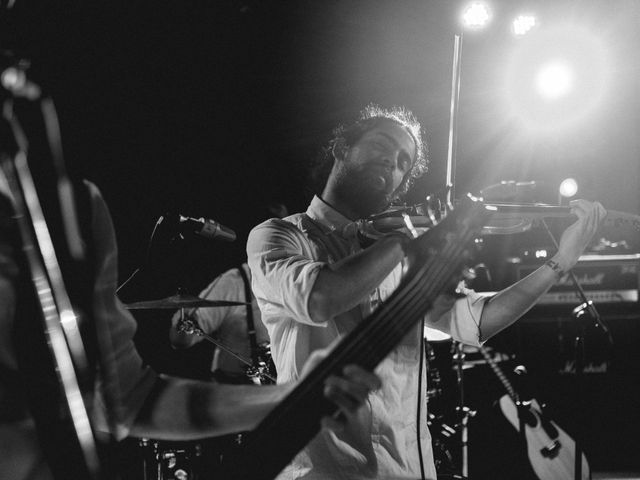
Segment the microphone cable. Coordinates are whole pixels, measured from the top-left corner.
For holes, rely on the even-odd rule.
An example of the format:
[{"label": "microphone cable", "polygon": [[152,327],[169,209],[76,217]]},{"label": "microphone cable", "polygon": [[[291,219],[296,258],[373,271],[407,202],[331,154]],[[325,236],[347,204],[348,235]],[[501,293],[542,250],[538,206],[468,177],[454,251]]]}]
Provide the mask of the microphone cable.
[{"label": "microphone cable", "polygon": [[425,344],[425,337],[424,333],[425,329],[425,316],[423,315],[420,324],[420,354],[418,374],[417,412],[416,415],[417,420],[416,429],[418,453],[421,475],[421,480],[426,480],[422,448],[421,435],[421,416],[422,392]]},{"label": "microphone cable", "polygon": [[[147,243],[147,248],[145,258],[143,265],[148,265],[150,259],[151,247],[152,244],[159,226],[164,220],[164,216],[160,216],[156,222],[153,229],[151,234]],[[143,266],[138,266],[133,272],[121,285],[117,287],[116,292],[116,296],[120,290],[124,287],[139,273]]]}]

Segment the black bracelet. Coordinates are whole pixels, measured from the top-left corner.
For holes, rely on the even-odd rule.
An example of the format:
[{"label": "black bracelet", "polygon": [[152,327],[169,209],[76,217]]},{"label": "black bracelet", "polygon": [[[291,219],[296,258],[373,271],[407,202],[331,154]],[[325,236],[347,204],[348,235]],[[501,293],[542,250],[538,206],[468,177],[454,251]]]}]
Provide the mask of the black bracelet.
[{"label": "black bracelet", "polygon": [[545,262],[545,264],[553,270],[559,278],[563,276],[566,273],[559,264],[555,261],[551,259],[550,259]]}]

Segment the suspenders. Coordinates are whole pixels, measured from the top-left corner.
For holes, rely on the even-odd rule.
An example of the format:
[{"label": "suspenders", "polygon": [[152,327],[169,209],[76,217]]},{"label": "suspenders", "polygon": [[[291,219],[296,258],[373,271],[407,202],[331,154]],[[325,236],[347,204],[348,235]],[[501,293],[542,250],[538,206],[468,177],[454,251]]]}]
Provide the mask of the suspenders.
[{"label": "suspenders", "polygon": [[251,359],[253,366],[257,368],[259,364],[258,353],[258,347],[252,305],[252,295],[250,282],[243,266],[242,265],[238,268],[244,283],[246,307],[247,313],[246,317],[247,321],[247,330],[249,339]]}]

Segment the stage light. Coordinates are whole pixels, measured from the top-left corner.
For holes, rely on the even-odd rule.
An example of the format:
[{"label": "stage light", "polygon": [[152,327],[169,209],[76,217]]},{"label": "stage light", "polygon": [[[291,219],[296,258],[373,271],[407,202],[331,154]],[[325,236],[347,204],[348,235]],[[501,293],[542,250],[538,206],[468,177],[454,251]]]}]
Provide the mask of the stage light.
[{"label": "stage light", "polygon": [[29,65],[23,62],[25,68],[13,66],[6,68],[0,75],[0,85],[17,97],[22,97],[30,100],[34,100],[40,97],[41,93],[40,87],[28,80],[25,70]]},{"label": "stage light", "polygon": [[552,100],[565,96],[571,91],[573,84],[573,72],[569,65],[565,62],[560,60],[556,60],[548,63],[542,66],[537,74],[535,83],[537,91],[542,97]]},{"label": "stage light", "polygon": [[577,25],[563,22],[537,30],[535,35],[524,35],[514,46],[507,62],[504,80],[504,106],[506,114],[517,120],[526,135],[558,135],[593,119],[594,110],[602,106],[611,77],[610,55],[606,47],[606,40],[586,25]]},{"label": "stage light", "polygon": [[561,183],[559,187],[559,192],[562,197],[569,198],[575,196],[578,191],[578,184],[576,180],[572,178],[565,178]]},{"label": "stage light", "polygon": [[536,26],[537,22],[535,16],[531,15],[519,15],[513,20],[512,25],[512,32],[517,36],[521,36],[527,33]]},{"label": "stage light", "polygon": [[9,90],[13,90],[20,89],[24,87],[26,82],[26,76],[23,70],[13,67],[9,67],[4,70],[0,76],[0,81],[3,87]]},{"label": "stage light", "polygon": [[467,7],[463,12],[462,17],[462,22],[465,27],[476,29],[484,27],[489,21],[491,17],[489,9],[486,4],[479,2],[474,2]]}]

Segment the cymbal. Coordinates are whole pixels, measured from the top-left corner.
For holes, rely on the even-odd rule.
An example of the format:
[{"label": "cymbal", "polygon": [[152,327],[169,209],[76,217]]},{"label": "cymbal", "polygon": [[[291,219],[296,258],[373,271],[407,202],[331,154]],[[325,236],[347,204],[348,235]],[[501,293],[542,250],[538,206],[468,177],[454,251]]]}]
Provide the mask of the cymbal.
[{"label": "cymbal", "polygon": [[451,336],[445,333],[427,326],[424,326],[424,335],[427,341],[432,342],[439,342],[451,340],[452,338]]},{"label": "cymbal", "polygon": [[[463,369],[469,369],[476,366],[489,365],[489,361],[485,358],[477,355],[480,351],[478,347],[467,345],[463,345]],[[497,351],[489,347],[485,347],[492,361],[496,363],[500,363],[512,360],[512,357],[505,353]],[[454,354],[453,357],[454,363],[458,361],[458,354]]]},{"label": "cymbal", "polygon": [[188,294],[177,294],[172,296],[161,299],[135,302],[125,305],[125,308],[130,310],[137,309],[168,309],[191,308],[206,308],[241,305],[247,305],[247,303],[242,302],[215,300],[208,300]]}]

